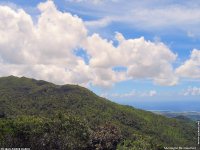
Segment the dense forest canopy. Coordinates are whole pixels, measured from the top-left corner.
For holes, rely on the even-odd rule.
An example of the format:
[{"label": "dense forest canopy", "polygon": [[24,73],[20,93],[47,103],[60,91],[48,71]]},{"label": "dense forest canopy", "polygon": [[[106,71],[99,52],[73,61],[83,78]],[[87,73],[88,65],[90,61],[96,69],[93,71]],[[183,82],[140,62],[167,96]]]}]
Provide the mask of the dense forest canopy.
[{"label": "dense forest canopy", "polygon": [[145,111],[133,108],[134,107],[120,105],[98,96],[85,88],[75,85],[66,85],[60,86],[47,82],[23,77],[21,78],[11,76],[0,78],[0,147],[29,147],[32,149],[78,149],[105,149],[112,150],[116,149],[129,150],[151,150],[162,149],[166,146],[196,146],[196,139],[197,135],[195,122],[189,120],[168,118]]}]

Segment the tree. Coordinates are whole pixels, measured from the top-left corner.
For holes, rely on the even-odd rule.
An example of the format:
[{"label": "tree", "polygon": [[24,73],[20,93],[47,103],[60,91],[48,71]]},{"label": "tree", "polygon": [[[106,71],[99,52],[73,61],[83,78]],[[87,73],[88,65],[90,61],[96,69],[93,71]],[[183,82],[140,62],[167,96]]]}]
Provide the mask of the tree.
[{"label": "tree", "polygon": [[90,149],[103,150],[115,150],[122,137],[121,134],[121,132],[116,126],[109,123],[107,123],[103,125],[98,127],[96,130],[91,133],[90,138],[90,143],[89,147]]}]

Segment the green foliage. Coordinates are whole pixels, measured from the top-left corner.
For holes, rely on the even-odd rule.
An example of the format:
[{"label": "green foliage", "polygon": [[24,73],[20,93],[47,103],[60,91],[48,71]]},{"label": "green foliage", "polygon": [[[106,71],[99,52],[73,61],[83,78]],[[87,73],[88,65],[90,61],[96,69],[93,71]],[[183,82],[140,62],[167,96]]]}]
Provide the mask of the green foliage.
[{"label": "green foliage", "polygon": [[152,149],[149,143],[144,140],[140,139],[140,140],[133,141],[129,140],[126,140],[122,143],[124,144],[118,145],[117,149],[120,150],[152,150]]},{"label": "green foliage", "polygon": [[[190,121],[184,120],[171,119],[145,111],[133,108],[133,107],[120,105],[98,96],[85,88],[75,85],[69,85],[59,86],[43,81],[39,81],[23,77],[21,78],[12,76],[8,77],[0,78],[0,131],[1,135],[0,136],[2,144],[11,144],[7,146],[27,146],[23,144],[31,145],[32,147],[45,144],[48,148],[63,148],[63,146],[70,148],[84,148],[86,145],[94,148],[94,144],[93,139],[103,140],[107,142],[105,145],[110,143],[114,145],[112,139],[116,142],[118,138],[108,130],[109,134],[105,136],[110,140],[104,140],[101,135],[108,129],[104,128],[97,130],[97,127],[105,124],[105,122],[109,122],[114,125],[119,129],[122,139],[126,142],[121,143],[121,147],[126,147],[130,145],[134,148],[136,147],[154,149],[162,145],[165,146],[175,146],[179,145],[184,146],[195,146],[196,128],[195,123]],[[10,143],[6,143],[5,139],[9,139]],[[59,143],[67,143],[65,145]],[[91,143],[88,145],[87,141]]]},{"label": "green foliage", "polygon": [[30,116],[21,116],[23,117],[18,117],[14,119],[0,119],[0,143],[1,147],[29,147],[36,150],[39,149],[43,149],[47,150],[52,149],[57,149],[61,150],[70,149],[86,149],[89,137],[89,131],[87,126],[77,118],[70,116],[66,116],[50,118],[42,118]]},{"label": "green foliage", "polygon": [[117,146],[121,139],[121,134],[119,129],[115,126],[109,123],[107,123],[105,124],[100,126],[95,130],[94,130],[90,136],[90,141],[88,149],[89,147],[89,149],[108,150],[115,150]]},{"label": "green foliage", "polygon": [[164,150],[163,146],[159,145],[152,137],[144,135],[136,134],[134,134],[134,139],[130,140],[126,140],[122,141],[119,145],[118,143],[117,150]]}]

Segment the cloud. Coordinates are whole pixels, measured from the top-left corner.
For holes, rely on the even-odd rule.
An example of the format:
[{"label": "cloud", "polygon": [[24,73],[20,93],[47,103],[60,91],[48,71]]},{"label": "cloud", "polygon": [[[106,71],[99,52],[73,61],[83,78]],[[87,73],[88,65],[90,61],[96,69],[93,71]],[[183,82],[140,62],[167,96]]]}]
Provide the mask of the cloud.
[{"label": "cloud", "polygon": [[85,2],[85,1],[97,4],[104,1],[105,0],[71,0],[73,3],[73,1],[76,2]]},{"label": "cloud", "polygon": [[[125,81],[131,79],[149,79],[160,85],[174,85],[179,81],[173,70],[172,64],[176,59],[177,56],[162,42],[153,42],[145,40],[143,37],[134,39],[127,39],[120,33],[116,33],[116,38],[110,41],[101,37],[99,34],[95,33],[91,35],[88,34],[88,30],[82,19],[75,15],[66,12],[62,12],[57,9],[53,1],[48,1],[37,5],[40,12],[37,22],[34,22],[31,16],[22,9],[13,9],[7,6],[0,6],[0,33],[0,75],[3,76],[7,75],[26,76],[50,81],[58,84],[73,83],[84,85],[91,84],[101,86],[111,86],[118,82]],[[77,49],[82,49],[89,59],[87,63],[81,56],[74,53]],[[115,71],[116,66],[117,67],[127,68],[122,71]],[[114,40],[118,42],[118,45],[113,44]],[[156,93],[151,92],[151,96]]]},{"label": "cloud", "polygon": [[157,92],[154,90],[153,90],[149,92],[149,96],[153,97],[153,96],[157,95]]},{"label": "cloud", "polygon": [[199,19],[200,17],[200,12],[198,7],[187,7],[180,5],[170,5],[165,7],[159,8],[145,8],[141,11],[140,9],[135,9],[131,11],[133,12],[129,15],[127,19],[129,19],[129,16],[130,16],[135,19],[129,21],[131,22],[137,26],[138,28],[149,29],[155,29],[155,28],[159,29],[164,28],[168,28],[175,27],[188,32],[190,30],[195,32],[196,30],[197,32],[197,27],[200,23]]},{"label": "cloud", "polygon": [[176,76],[174,75],[173,70],[171,63],[176,60],[176,56],[167,46],[160,42],[159,43],[155,43],[148,41],[147,41],[142,37],[138,39],[131,39],[125,40],[122,35],[118,35],[117,38],[119,41],[119,48],[122,55],[124,52],[124,56],[121,56],[125,62],[127,66],[128,70],[127,72],[128,76],[134,79],[143,78],[148,78],[153,79],[156,83],[166,85],[175,85],[178,81]]},{"label": "cloud", "polygon": [[200,50],[194,49],[191,53],[190,59],[184,62],[181,66],[176,69],[176,73],[180,76],[182,77],[189,78],[200,79]]},{"label": "cloud", "polygon": [[[84,83],[84,78],[82,82],[78,76],[75,80],[75,76],[70,74],[78,71],[82,71],[82,78],[88,67],[85,65],[83,60],[73,54],[73,50],[79,47],[80,43],[85,39],[87,35],[87,31],[84,24],[82,20],[76,16],[73,16],[69,13],[63,13],[59,12],[52,1],[47,1],[47,2],[39,4],[38,8],[41,12],[40,16],[38,17],[38,21],[34,24],[31,16],[27,14],[24,10],[20,9],[14,10],[9,7],[5,6],[0,6],[0,17],[2,21],[0,23],[0,58],[2,67],[1,68],[1,75],[6,75],[12,74],[20,76],[24,75],[28,76],[32,76],[41,79],[49,80],[58,83]],[[70,70],[72,71],[65,71]]]},{"label": "cloud", "polygon": [[141,91],[133,90],[127,93],[118,94],[120,93],[114,93],[110,94],[106,93],[101,94],[102,97],[111,98],[115,98],[113,99],[117,98],[121,98],[120,99],[124,98],[128,98],[141,97],[153,97],[157,95],[157,91],[153,90],[147,91]]},{"label": "cloud", "polygon": [[65,1],[76,2],[85,2],[90,3],[97,4],[107,1],[109,1],[114,2],[119,0],[67,0]]},{"label": "cloud", "polygon": [[200,88],[196,87],[190,87],[184,91],[183,94],[185,96],[200,96]]},{"label": "cloud", "polygon": [[103,18],[98,20],[86,21],[85,20],[85,25],[89,28],[99,28],[104,27],[108,25],[112,22],[112,18],[108,17]]},{"label": "cloud", "polygon": [[109,21],[115,22],[119,22],[124,25],[128,25],[128,27],[136,28],[141,30],[150,31],[158,31],[167,33],[169,29],[181,31],[185,32],[190,37],[200,37],[200,32],[199,28],[200,24],[200,8],[199,10],[200,3],[194,0],[188,1],[184,0],[180,1],[160,1],[156,0],[144,1],[137,1],[133,0],[126,3],[122,0],[119,0],[114,2],[110,0],[97,0],[102,5],[90,5],[91,1],[81,0],[85,2],[78,5],[80,10],[80,7],[83,11],[76,10],[81,16],[86,14],[92,18],[102,18],[95,20],[95,19],[91,22],[95,23],[100,22],[106,18],[113,18]]},{"label": "cloud", "polygon": [[127,68],[126,78],[131,79],[153,79],[155,83],[163,85],[174,85],[178,83],[178,78],[174,75],[173,68],[171,64],[173,62],[176,60],[176,56],[167,46],[160,42],[158,43],[154,43],[146,40],[142,37],[137,39],[125,39],[121,33],[116,33],[116,38],[118,42],[118,46],[115,47],[113,44],[113,41],[109,41],[106,39],[102,39],[98,34],[94,34],[88,37],[87,41],[84,46],[87,50],[88,55],[91,57],[90,61],[90,65],[95,68],[113,68],[118,66]]}]

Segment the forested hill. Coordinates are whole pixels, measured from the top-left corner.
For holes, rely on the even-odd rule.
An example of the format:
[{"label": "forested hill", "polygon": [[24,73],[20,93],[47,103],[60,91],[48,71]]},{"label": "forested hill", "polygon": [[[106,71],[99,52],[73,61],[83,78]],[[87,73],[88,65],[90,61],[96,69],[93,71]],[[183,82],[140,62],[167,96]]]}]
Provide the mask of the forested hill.
[{"label": "forested hill", "polygon": [[24,77],[20,78],[12,76],[0,78],[0,147],[31,147],[31,149],[82,149],[104,149],[145,150],[150,150],[163,149],[164,146],[196,146],[196,126],[194,122],[167,118],[163,116],[155,114],[128,106],[119,105],[97,95],[85,88],[75,85],[66,85],[60,86],[44,81],[26,78]]}]

